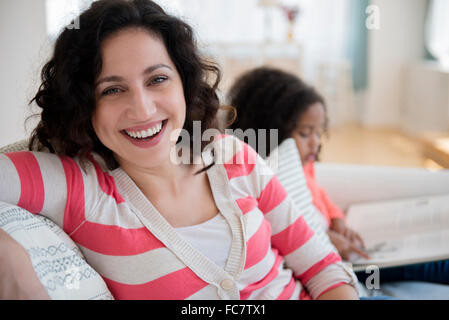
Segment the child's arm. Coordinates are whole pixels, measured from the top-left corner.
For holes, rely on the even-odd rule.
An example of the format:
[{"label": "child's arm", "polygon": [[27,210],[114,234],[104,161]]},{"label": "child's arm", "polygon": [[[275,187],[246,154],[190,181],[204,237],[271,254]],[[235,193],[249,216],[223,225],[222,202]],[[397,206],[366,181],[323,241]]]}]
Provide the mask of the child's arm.
[{"label": "child's arm", "polygon": [[331,220],[334,219],[339,219],[344,221],[345,219],[345,215],[343,211],[330,199],[325,190],[320,186],[318,186],[318,192],[320,199],[326,207],[328,215]]},{"label": "child's arm", "polygon": [[343,236],[347,239],[352,243],[357,244],[357,241],[364,249],[365,245],[363,239],[358,233],[350,228],[348,228],[344,220],[336,218],[335,218],[331,220],[331,224],[329,228],[331,230]]},{"label": "child's arm", "polygon": [[320,199],[324,204],[327,210],[330,220],[330,224],[329,229],[341,234],[354,244],[358,241],[364,248],[364,242],[361,236],[355,231],[347,227],[345,221],[345,215],[343,211],[329,198],[326,192],[323,188],[319,187],[319,193]]},{"label": "child's arm", "polygon": [[347,261],[349,260],[349,255],[353,252],[363,257],[364,258],[369,259],[370,257],[355,243],[351,241],[345,237],[341,234],[331,230],[330,229],[327,233],[332,243],[336,248],[343,259]]}]

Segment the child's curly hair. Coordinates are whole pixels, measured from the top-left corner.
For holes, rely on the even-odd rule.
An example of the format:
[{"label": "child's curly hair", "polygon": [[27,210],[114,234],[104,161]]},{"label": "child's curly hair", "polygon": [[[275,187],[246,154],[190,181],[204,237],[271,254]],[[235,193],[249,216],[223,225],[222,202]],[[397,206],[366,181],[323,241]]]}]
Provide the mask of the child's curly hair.
[{"label": "child's curly hair", "polygon": [[[229,104],[235,108],[236,114],[235,121],[228,127],[233,130],[240,129],[244,131],[248,129],[278,129],[278,134],[279,144],[291,136],[301,115],[306,111],[310,105],[320,102],[325,108],[325,103],[323,97],[312,87],[308,85],[296,76],[278,69],[263,66],[249,71],[240,76],[231,87],[228,96]],[[277,146],[270,146],[267,138],[266,145],[267,156]],[[254,147],[260,147],[258,141]],[[328,122],[326,117],[326,127]]]},{"label": "child's curly hair", "polygon": [[[191,27],[176,17],[166,14],[162,8],[150,0],[101,0],[93,3],[90,8],[78,16],[80,29],[65,28],[56,41],[53,56],[44,66],[41,75],[42,83],[30,104],[34,101],[42,109],[40,121],[32,133],[29,146],[30,150],[37,145],[39,151],[47,147],[51,152],[72,157],[78,156],[81,160],[85,160],[88,154],[93,151],[101,155],[110,170],[117,168],[118,164],[111,151],[101,143],[95,133],[91,122],[96,106],[94,87],[95,80],[101,72],[102,65],[101,54],[101,44],[108,37],[126,28],[142,28],[159,37],[163,42],[181,77],[186,101],[186,119],[183,127],[192,135],[193,129],[193,121],[201,121],[201,129],[217,128],[216,115],[219,108],[219,101],[216,90],[222,74],[216,64],[202,59],[198,51]],[[202,149],[206,142],[202,143]]]}]

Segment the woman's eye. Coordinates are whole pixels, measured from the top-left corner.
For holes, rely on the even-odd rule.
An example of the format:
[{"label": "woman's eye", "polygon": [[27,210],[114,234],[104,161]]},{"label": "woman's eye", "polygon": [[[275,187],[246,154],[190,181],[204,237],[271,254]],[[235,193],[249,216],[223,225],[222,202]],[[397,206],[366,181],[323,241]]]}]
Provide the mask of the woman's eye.
[{"label": "woman's eye", "polygon": [[150,84],[158,84],[163,82],[167,80],[169,78],[165,76],[158,76],[156,77],[155,77],[150,80]]},{"label": "woman's eye", "polygon": [[103,96],[108,95],[116,94],[122,91],[120,90],[122,89],[116,88],[109,88],[105,90],[102,93]]},{"label": "woman's eye", "polygon": [[303,138],[308,138],[309,137],[309,133],[299,132],[299,136]]}]

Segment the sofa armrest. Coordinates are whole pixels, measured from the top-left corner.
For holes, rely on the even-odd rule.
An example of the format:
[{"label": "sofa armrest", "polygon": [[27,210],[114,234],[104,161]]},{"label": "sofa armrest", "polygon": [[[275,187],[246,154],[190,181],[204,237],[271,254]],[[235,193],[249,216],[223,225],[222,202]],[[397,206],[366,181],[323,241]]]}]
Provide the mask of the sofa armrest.
[{"label": "sofa armrest", "polygon": [[324,163],[316,163],[315,169],[317,182],[327,191],[329,197],[345,212],[350,204],[361,202],[387,200],[419,196],[449,193],[449,170],[431,171],[421,168],[404,168],[346,164]]}]

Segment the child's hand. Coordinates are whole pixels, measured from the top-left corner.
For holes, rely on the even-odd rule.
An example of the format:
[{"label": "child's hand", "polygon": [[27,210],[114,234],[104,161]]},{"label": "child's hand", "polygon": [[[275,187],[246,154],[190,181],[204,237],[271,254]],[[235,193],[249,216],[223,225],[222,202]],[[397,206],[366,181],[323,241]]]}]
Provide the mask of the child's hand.
[{"label": "child's hand", "polygon": [[338,233],[342,235],[346,238],[351,242],[353,243],[357,241],[359,242],[362,248],[366,248],[363,240],[361,236],[355,231],[347,227],[344,220],[336,218],[331,220],[330,230],[331,230]]},{"label": "child's hand", "polygon": [[331,241],[338,251],[340,255],[343,259],[344,260],[348,261],[349,259],[350,253],[354,252],[359,255],[366,259],[367,259],[371,258],[359,247],[357,243],[350,240],[343,235],[334,231],[330,230],[328,232],[329,237]]}]

